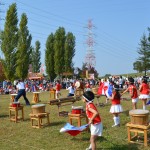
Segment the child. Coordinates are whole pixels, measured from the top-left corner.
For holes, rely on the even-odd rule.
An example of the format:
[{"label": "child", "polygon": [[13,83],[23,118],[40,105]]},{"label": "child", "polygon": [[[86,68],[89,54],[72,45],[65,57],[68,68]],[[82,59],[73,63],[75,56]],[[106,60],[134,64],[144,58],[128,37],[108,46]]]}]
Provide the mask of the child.
[{"label": "child", "polygon": [[94,93],[91,91],[86,91],[83,95],[83,102],[86,103],[86,114],[89,120],[89,124],[91,125],[90,129],[91,129],[90,146],[85,150],[96,150],[96,140],[97,136],[102,136],[103,126],[102,126],[100,114],[98,112],[93,102],[94,98]]},{"label": "child", "polygon": [[85,86],[85,91],[91,91],[91,86],[89,80],[88,80]]},{"label": "child", "polygon": [[120,121],[119,112],[120,114],[123,110],[121,105],[120,104],[121,94],[120,96],[119,89],[119,85],[116,85],[115,83],[113,93],[112,92],[112,97],[109,98],[112,100],[112,105],[110,109],[110,113],[112,113],[113,114],[114,124],[112,127],[120,126]]},{"label": "child", "polygon": [[56,99],[58,99],[61,94],[60,92],[61,88],[60,82],[61,81],[57,80],[56,85]]},{"label": "child", "polygon": [[112,80],[110,80],[109,83],[108,88],[105,93],[106,95],[106,104],[107,104],[109,99],[112,95],[113,90],[113,86],[114,84]]},{"label": "child", "polygon": [[138,95],[137,89],[135,85],[134,84],[134,80],[131,76],[129,79],[129,85],[127,89],[120,95],[122,96],[124,94],[129,91],[129,93],[131,97],[132,101],[132,105],[133,109],[137,109]]},{"label": "child", "polygon": [[71,82],[69,87],[66,89],[69,90],[69,93],[67,97],[74,96],[75,92],[75,88],[72,82]]},{"label": "child", "polygon": [[146,106],[147,100],[149,97],[149,90],[150,90],[149,86],[147,82],[147,80],[144,76],[142,79],[142,83],[139,88],[140,93],[139,100],[140,98],[143,102],[143,110],[146,110]]}]

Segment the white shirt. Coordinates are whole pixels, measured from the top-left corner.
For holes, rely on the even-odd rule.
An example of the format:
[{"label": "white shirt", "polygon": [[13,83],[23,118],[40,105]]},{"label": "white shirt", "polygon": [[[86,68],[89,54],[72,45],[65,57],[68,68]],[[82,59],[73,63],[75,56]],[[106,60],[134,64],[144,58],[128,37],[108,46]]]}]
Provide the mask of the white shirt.
[{"label": "white shirt", "polygon": [[70,95],[71,94],[74,94],[75,93],[75,89],[74,88],[73,89],[71,85],[67,90],[69,90]]},{"label": "white shirt", "polygon": [[25,89],[25,87],[24,82],[19,82],[17,85],[18,90]]}]

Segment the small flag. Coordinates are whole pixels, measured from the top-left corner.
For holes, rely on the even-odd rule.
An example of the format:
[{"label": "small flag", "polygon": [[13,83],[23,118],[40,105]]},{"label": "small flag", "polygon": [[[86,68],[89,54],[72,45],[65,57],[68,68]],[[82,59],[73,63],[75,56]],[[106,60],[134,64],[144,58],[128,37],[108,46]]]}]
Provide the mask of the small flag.
[{"label": "small flag", "polygon": [[70,134],[72,136],[76,136],[77,135],[88,127],[88,124],[78,127],[76,127],[68,123],[66,123],[64,127],[60,129],[61,134],[62,132],[66,132]]}]

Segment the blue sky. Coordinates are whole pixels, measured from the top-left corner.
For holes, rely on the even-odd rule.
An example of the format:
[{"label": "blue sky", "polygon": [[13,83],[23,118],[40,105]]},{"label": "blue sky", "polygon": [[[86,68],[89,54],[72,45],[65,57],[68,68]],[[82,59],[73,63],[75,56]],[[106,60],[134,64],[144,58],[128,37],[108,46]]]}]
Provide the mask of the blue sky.
[{"label": "blue sky", "polygon": [[[54,33],[60,27],[64,27],[67,32],[72,32],[76,38],[76,53],[74,59],[75,67],[81,67],[83,62],[85,62],[85,58],[87,49],[87,45],[86,43],[88,31],[87,28],[88,20],[91,19],[94,26],[93,31],[92,29],[94,35],[93,38],[95,42],[94,47],[93,47],[96,59],[96,65],[95,67],[101,77],[106,74],[118,75],[117,74],[131,73],[135,72],[133,69],[133,62],[135,62],[138,57],[137,49],[138,49],[140,40],[144,32],[148,36],[147,27],[150,27],[150,0],[31,0],[1,0],[0,13],[1,19],[4,19],[9,6],[10,5],[15,2],[17,4],[18,14],[18,18],[20,22],[21,13],[26,13],[28,18],[28,28],[32,36],[32,45],[35,46],[35,41],[39,40],[41,44],[41,60],[42,64],[44,63],[45,47],[46,40],[49,34]],[[0,20],[0,29],[3,30],[4,26],[4,21],[5,20]]]}]

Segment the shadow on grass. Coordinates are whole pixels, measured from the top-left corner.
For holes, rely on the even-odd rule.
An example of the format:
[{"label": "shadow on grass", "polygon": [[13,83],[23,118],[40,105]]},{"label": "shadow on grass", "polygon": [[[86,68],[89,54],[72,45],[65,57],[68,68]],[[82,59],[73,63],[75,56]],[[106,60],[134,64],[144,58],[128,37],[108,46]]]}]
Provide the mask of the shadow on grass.
[{"label": "shadow on grass", "polygon": [[113,145],[109,147],[97,148],[97,150],[139,150],[138,146],[135,144],[130,144],[132,143],[124,145],[119,145],[112,142],[103,137],[101,137],[97,140],[100,142],[107,141],[107,142],[112,144]]},{"label": "shadow on grass", "polygon": [[139,150],[137,146],[134,144],[135,145],[131,144],[133,145],[128,144],[130,145],[116,145],[106,148],[108,147],[104,148],[97,148],[97,150]]},{"label": "shadow on grass", "polygon": [[[102,143],[102,142],[106,142],[110,144],[110,142],[112,146],[108,147],[107,146],[105,147],[100,147],[102,148],[97,147],[97,150],[139,150],[138,146],[136,144],[132,144],[120,145],[115,144],[112,142],[108,140],[104,137],[98,137],[97,142]],[[70,140],[77,141],[81,141],[81,139],[76,137],[74,137]],[[89,137],[84,137],[83,136],[82,141],[89,141]]]},{"label": "shadow on grass", "polygon": [[25,121],[30,121],[30,118],[26,118],[26,119],[23,120]]},{"label": "shadow on grass", "polygon": [[10,116],[8,115],[4,114],[6,115],[0,115],[0,118],[8,118]]},{"label": "shadow on grass", "polygon": [[128,110],[121,112],[127,116],[129,116],[129,110]]},{"label": "shadow on grass", "polygon": [[[108,140],[104,137],[98,137],[97,142],[101,142],[106,141]],[[82,137],[82,141],[89,141],[90,137]],[[81,139],[74,137],[70,140],[79,141],[81,141]]]},{"label": "shadow on grass", "polygon": [[61,121],[59,122],[54,122],[50,123],[49,127],[50,126],[54,126],[61,125],[63,124],[63,125],[67,122]]}]

